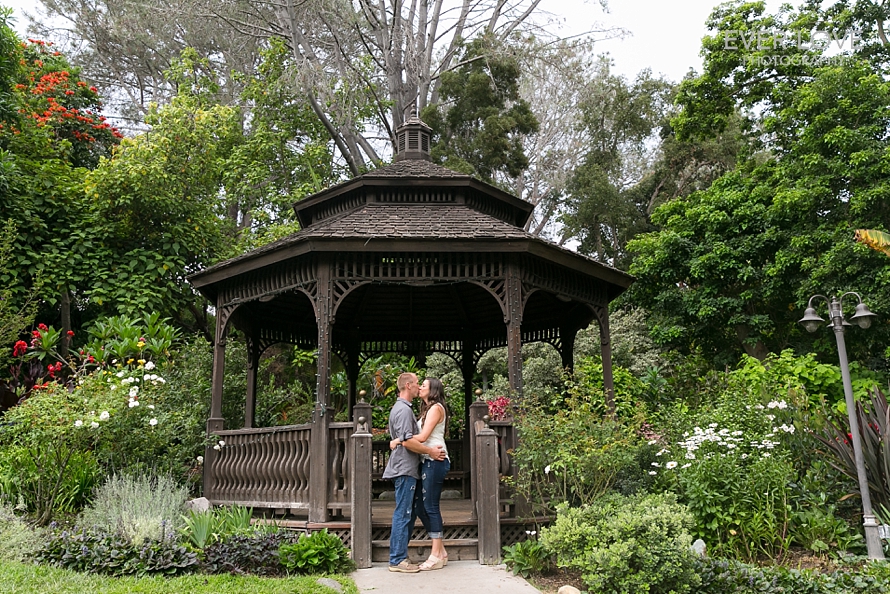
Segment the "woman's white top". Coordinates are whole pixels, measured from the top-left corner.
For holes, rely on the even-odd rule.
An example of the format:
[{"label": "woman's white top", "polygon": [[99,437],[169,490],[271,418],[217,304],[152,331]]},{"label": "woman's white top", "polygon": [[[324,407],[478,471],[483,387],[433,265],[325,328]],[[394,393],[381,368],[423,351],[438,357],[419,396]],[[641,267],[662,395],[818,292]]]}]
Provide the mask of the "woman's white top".
[{"label": "woman's white top", "polygon": [[[435,404],[442,410],[442,419],[433,429],[430,435],[424,443],[427,447],[434,447],[441,445],[446,453],[446,458],[448,458],[447,448],[445,441],[445,422],[447,418],[444,408],[439,402]],[[417,423],[419,432],[423,430],[423,419],[418,419]],[[429,455],[423,454],[424,459],[431,459]]]}]

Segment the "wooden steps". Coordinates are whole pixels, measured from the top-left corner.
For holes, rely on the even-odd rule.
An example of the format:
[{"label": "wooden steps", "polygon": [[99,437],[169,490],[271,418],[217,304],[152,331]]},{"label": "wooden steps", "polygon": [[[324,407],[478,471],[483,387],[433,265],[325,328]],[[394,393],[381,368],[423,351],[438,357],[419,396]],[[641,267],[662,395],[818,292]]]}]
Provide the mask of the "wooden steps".
[{"label": "wooden steps", "polygon": [[[478,560],[478,539],[472,538],[466,539],[444,539],[443,542],[450,561],[461,560]],[[430,555],[431,541],[427,539],[409,540],[408,551],[408,560],[413,563],[420,563],[426,560]],[[387,562],[389,558],[389,548],[390,540],[372,540],[372,562]]]}]

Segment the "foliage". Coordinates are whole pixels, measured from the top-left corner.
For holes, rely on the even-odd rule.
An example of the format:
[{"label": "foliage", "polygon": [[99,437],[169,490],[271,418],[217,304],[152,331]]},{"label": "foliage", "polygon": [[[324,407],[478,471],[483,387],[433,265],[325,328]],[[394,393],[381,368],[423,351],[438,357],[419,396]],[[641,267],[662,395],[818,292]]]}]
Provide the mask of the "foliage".
[{"label": "foliage", "polygon": [[[29,447],[8,445],[0,448],[0,498],[38,515],[49,509],[50,514],[74,514],[81,510],[90,499],[96,486],[102,480],[103,472],[92,451],[72,451],[62,472],[58,472],[52,465],[52,459],[44,458],[44,453],[35,446]],[[44,462],[50,464],[49,470],[43,466]]]},{"label": "foliage", "polygon": [[[855,414],[859,427],[859,435],[870,495],[875,509],[890,508],[890,407],[884,394],[880,389],[874,388],[870,400],[866,402],[857,402]],[[831,465],[853,481],[858,481],[857,471],[848,419],[836,416],[827,416],[822,432],[816,436],[828,455],[827,460]]]},{"label": "foliage", "polygon": [[326,528],[301,537],[295,544],[281,544],[279,553],[282,565],[291,573],[339,573],[349,571],[354,568],[354,564],[349,557],[349,553],[339,538],[335,535],[328,533]]},{"label": "foliage", "polygon": [[565,400],[561,408],[553,412],[542,407],[531,397],[526,397],[514,421],[523,439],[511,455],[517,470],[513,479],[516,490],[535,507],[547,511],[560,501],[576,505],[591,504],[609,490],[617,488],[627,491],[639,490],[647,477],[642,466],[646,445],[632,425],[601,417],[593,400],[579,395]]},{"label": "foliage", "polygon": [[[715,364],[733,364],[743,352],[761,359],[788,347],[834,355],[829,335],[804,335],[796,321],[810,295],[856,288],[876,310],[884,308],[888,281],[886,258],[853,240],[855,229],[887,227],[886,175],[882,174],[887,141],[890,87],[881,75],[881,67],[847,54],[843,64],[820,63],[821,49],[801,49],[790,43],[778,48],[726,43],[734,31],[781,30],[808,38],[819,15],[793,13],[789,5],[767,16],[764,2],[735,2],[718,6],[707,23],[714,33],[703,40],[704,73],[683,82],[677,99],[682,110],[672,124],[683,138],[711,136],[740,110],[746,113],[749,150],[737,167],[703,191],[664,203],[652,216],[660,230],[635,239],[628,248],[637,254],[630,271],[639,278],[628,298],[651,311],[655,342],[691,352],[698,348]],[[880,326],[849,342],[852,360],[866,360],[887,341],[887,326]],[[764,65],[758,59],[773,54],[802,58]]]},{"label": "foliage", "polygon": [[590,590],[607,594],[629,594],[638,592],[663,593],[690,593],[701,581],[695,570],[689,530],[693,524],[693,517],[671,494],[626,497],[614,494],[602,498],[591,504],[576,508],[560,506],[555,524],[542,530],[541,543],[555,554],[558,566],[579,569]]},{"label": "foliage", "polygon": [[519,542],[513,545],[503,547],[503,561],[513,573],[527,579],[532,574],[545,573],[550,570],[552,554],[537,540],[532,538],[528,540]]},{"label": "foliage", "polygon": [[252,535],[255,531],[251,526],[252,508],[235,505],[230,507],[221,507],[201,512],[192,510],[183,516],[183,525],[180,530],[190,544],[198,549],[204,549],[209,545],[226,539],[231,536]]},{"label": "foliage", "polygon": [[695,562],[697,572],[701,577],[701,585],[693,590],[693,594],[722,594],[730,592],[738,594],[772,594],[778,592],[824,594],[843,592],[847,594],[875,594],[885,591],[890,582],[890,564],[883,562],[872,562],[866,563],[856,571],[842,569],[827,573],[810,570],[789,569],[781,566],[760,566],[746,564],[732,560],[713,558],[697,558]]},{"label": "foliage", "polygon": [[[626,369],[639,378],[645,375],[650,368],[663,368],[666,364],[662,351],[651,339],[647,324],[648,312],[638,307],[623,307],[610,311],[609,324],[612,360],[614,365]],[[591,323],[588,327],[580,330],[575,339],[574,357],[576,361],[586,358],[599,358],[601,354],[599,328],[596,323]]]},{"label": "foliage", "polygon": [[452,169],[477,176],[490,182],[496,173],[501,172],[515,178],[529,165],[520,137],[538,131],[538,123],[529,105],[519,94],[520,65],[516,57],[507,51],[502,40],[493,34],[479,36],[468,43],[460,59],[460,66],[441,75],[439,90],[442,104],[431,104],[420,115],[434,131],[433,144],[430,151],[433,159]]},{"label": "foliage", "polygon": [[193,571],[197,564],[197,557],[171,539],[150,540],[134,543],[122,535],[97,531],[56,529],[43,548],[35,557],[38,562],[73,570],[117,576],[126,575],[146,575],[153,574],[174,575]]},{"label": "foliage", "polygon": [[217,199],[221,182],[222,164],[240,135],[238,112],[234,109],[204,104],[200,98],[183,91],[168,105],[152,108],[145,119],[152,131],[123,140],[111,159],[105,159],[85,180],[85,191],[96,211],[96,232],[106,239],[107,252],[100,267],[93,273],[88,296],[97,305],[109,307],[113,313],[137,316],[144,311],[157,312],[194,328],[199,321],[195,315],[194,293],[185,284],[185,276],[229,254],[225,240],[224,207]]},{"label": "foliage", "polygon": [[[36,385],[38,389],[24,402],[6,413],[0,432],[0,447],[15,446],[15,455],[24,455],[30,459],[24,468],[35,467],[35,488],[36,494],[26,502],[42,523],[48,522],[55,511],[61,511],[59,497],[65,485],[80,485],[80,491],[90,488],[97,473],[86,471],[97,461],[109,475],[116,471],[170,473],[189,475],[203,440],[202,431],[182,433],[182,417],[194,414],[186,408],[167,408],[165,399],[172,394],[166,379],[155,371],[157,365],[152,361],[128,359],[109,368],[97,367],[91,355],[72,355],[67,362],[69,376],[62,378],[67,385],[48,380]],[[61,356],[50,346],[59,333],[48,327],[37,329],[25,355],[37,358],[54,357],[57,364],[46,367],[50,379],[61,367]],[[82,457],[81,452],[90,452],[89,457]]]},{"label": "foliage", "polygon": [[[0,345],[12,344],[31,323],[37,310],[36,290],[29,294],[23,296],[21,303],[17,303],[13,289],[8,284],[4,283],[0,286]],[[8,220],[0,230],[0,278],[10,278],[14,273],[11,269],[13,259],[17,232],[14,221]],[[0,368],[5,368],[9,356],[4,352],[0,352]],[[4,408],[4,402],[0,397],[0,411]]]},{"label": "foliage", "polygon": [[791,543],[789,532],[792,493],[790,487],[797,475],[791,460],[790,443],[795,432],[794,423],[788,424],[792,412],[786,400],[772,400],[765,406],[761,403],[764,396],[756,387],[741,382],[729,386],[710,413],[700,415],[695,419],[702,424],[710,420],[704,428],[697,426],[684,432],[676,448],[666,445],[658,452],[650,474],[657,475],[665,488],[675,489],[695,518],[695,536],[702,538],[718,554],[753,560],[762,554],[777,558],[786,552]]},{"label": "foliage", "polygon": [[42,546],[44,535],[44,529],[31,526],[21,517],[16,515],[12,507],[0,502],[0,561],[24,561],[39,550]]},{"label": "foliage", "polygon": [[231,535],[204,548],[201,563],[202,569],[208,573],[251,574],[265,576],[280,576],[287,573],[279,553],[281,547],[295,542],[297,537],[285,531],[271,533],[243,534]]},{"label": "foliage", "polygon": [[167,360],[174,345],[181,338],[181,333],[169,323],[170,319],[161,319],[159,313],[144,314],[140,319],[125,316],[118,316],[97,320],[89,329],[90,340],[83,349],[98,361],[115,364],[122,362],[129,364],[139,361],[145,362],[151,360],[157,362]]},{"label": "foliage", "polygon": [[611,60],[603,55],[598,61],[589,94],[577,106],[580,113],[580,124],[588,134],[583,161],[572,173],[567,189],[570,196],[566,201],[566,211],[560,219],[568,228],[565,234],[580,240],[579,251],[620,267],[628,259],[625,247],[628,240],[640,232],[650,229],[648,218],[652,197],[645,179],[638,183],[629,183],[628,179],[638,179],[643,176],[637,171],[649,169],[646,152],[672,100],[673,86],[667,80],[653,77],[650,71],[644,70],[632,81],[610,73]]},{"label": "foliage", "polygon": [[[0,591],[22,594],[41,594],[47,592],[58,594],[81,594],[88,592],[99,594],[130,594],[137,591],[144,594],[168,594],[172,592],[187,592],[191,594],[292,594],[296,592],[303,594],[330,594],[331,588],[317,582],[317,576],[307,576],[280,578],[262,578],[254,576],[242,576],[195,574],[180,576],[111,577],[82,573],[40,565],[0,561]],[[358,590],[350,578],[344,575],[329,576],[341,584],[346,594],[357,594]]]},{"label": "foliage", "polygon": [[113,475],[98,488],[91,504],[80,516],[80,524],[88,529],[121,537],[135,546],[146,540],[156,541],[175,540],[176,531],[182,525],[181,509],[187,497],[187,490],[165,476],[151,476]]}]

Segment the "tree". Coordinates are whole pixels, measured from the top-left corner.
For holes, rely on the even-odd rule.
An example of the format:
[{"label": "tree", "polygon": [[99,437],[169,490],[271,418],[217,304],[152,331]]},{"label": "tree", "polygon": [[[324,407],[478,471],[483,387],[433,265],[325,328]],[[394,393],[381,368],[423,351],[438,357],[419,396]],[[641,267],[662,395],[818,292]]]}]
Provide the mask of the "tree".
[{"label": "tree", "polygon": [[80,79],[78,70],[72,67],[65,57],[50,44],[38,40],[16,45],[13,57],[17,66],[12,98],[17,113],[0,122],[0,182],[5,190],[0,193],[0,219],[13,222],[17,232],[13,257],[6,274],[6,282],[18,304],[28,301],[37,285],[44,307],[59,308],[63,329],[71,329],[71,297],[83,289],[89,272],[96,264],[95,236],[90,232],[90,210],[81,190],[86,168],[92,166],[117,143],[120,135],[100,114],[101,104],[97,90]]},{"label": "tree", "polygon": [[[650,307],[657,320],[654,330],[658,341],[688,349],[701,348],[717,362],[733,362],[742,350],[761,359],[788,346],[811,346],[809,337],[802,335],[795,322],[809,295],[856,289],[879,311],[887,305],[886,262],[854,241],[854,229],[887,225],[890,220],[885,154],[890,123],[890,87],[867,62],[858,61],[815,69],[810,80],[799,84],[761,119],[762,130],[774,140],[773,153],[756,155],[714,183],[708,190],[671,201],[656,210],[653,219],[662,230],[643,236],[628,246],[638,254],[631,269],[639,280],[632,293],[634,302]],[[851,344],[856,356],[867,358],[870,350],[887,339],[886,328],[879,328]],[[830,350],[825,337],[816,337],[816,347]]]},{"label": "tree", "polygon": [[653,160],[650,141],[665,115],[673,87],[665,80],[652,77],[648,71],[641,72],[633,83],[610,73],[610,62],[606,57],[599,59],[596,75],[590,82],[579,109],[586,140],[583,159],[568,183],[569,196],[562,219],[566,227],[565,235],[581,240],[579,251],[593,255],[601,261],[615,263],[624,257],[624,247],[628,239],[647,228],[648,197],[637,191],[637,186],[650,168]]},{"label": "tree", "polygon": [[[442,74],[440,81],[439,95],[442,103],[431,104],[422,112],[422,117],[434,132],[431,154],[433,159],[452,169],[475,175],[486,181],[493,181],[495,174],[500,172],[516,179],[528,166],[529,161],[524,152],[521,135],[530,135],[537,131],[538,123],[528,103],[519,95],[519,61],[504,50],[503,44],[491,34],[473,40],[462,55],[460,67]],[[502,45],[498,50],[492,46]]]},{"label": "tree", "polygon": [[[498,0],[406,3],[383,0],[338,0],[219,2],[184,0],[154,4],[89,3],[82,0],[41,0],[49,15],[72,19],[74,37],[85,41],[96,61],[122,72],[114,77],[126,85],[133,100],[140,102],[140,73],[157,81],[163,68],[157,65],[165,56],[174,55],[186,44],[199,48],[199,55],[213,59],[222,55],[230,69],[248,73],[251,51],[236,52],[239,41],[245,49],[261,47],[270,37],[283,37],[292,55],[292,78],[331,138],[350,173],[355,176],[372,164],[381,163],[381,144],[394,139],[394,133],[412,104],[420,114],[428,104],[439,103],[440,75],[461,66],[459,55],[463,43],[487,33],[502,42],[523,29],[537,28],[545,16],[539,9],[540,0],[524,0],[511,4]],[[132,37],[141,43],[124,43]],[[109,64],[116,59],[122,66]],[[182,28],[173,31],[174,22]]]},{"label": "tree", "polygon": [[177,84],[165,74],[186,48],[192,48],[198,58],[205,60],[212,66],[218,85],[215,100],[224,105],[231,105],[237,102],[244,86],[239,77],[251,75],[260,59],[261,40],[250,36],[234,35],[226,22],[216,18],[209,18],[200,3],[183,0],[166,1],[40,0],[47,18],[44,22],[32,21],[31,26],[42,39],[54,39],[72,48],[72,59],[82,66],[84,76],[95,84],[110,99],[109,107],[116,117],[131,123],[138,130],[152,103],[161,104],[169,102],[178,92]]}]

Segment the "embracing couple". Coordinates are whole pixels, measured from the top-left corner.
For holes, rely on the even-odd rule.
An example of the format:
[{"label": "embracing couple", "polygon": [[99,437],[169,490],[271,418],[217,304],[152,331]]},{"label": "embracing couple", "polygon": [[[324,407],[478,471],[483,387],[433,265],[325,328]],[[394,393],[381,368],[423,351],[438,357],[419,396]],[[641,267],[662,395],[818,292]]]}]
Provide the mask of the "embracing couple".
[{"label": "embracing couple", "polygon": [[[447,555],[442,542],[443,523],[439,504],[444,478],[451,468],[445,443],[445,430],[448,418],[444,389],[439,379],[427,378],[420,385],[414,373],[404,373],[399,376],[397,386],[400,394],[391,411],[389,419],[390,447],[392,451],[382,478],[394,480],[396,505],[393,513],[390,543],[389,571],[412,573],[443,568],[447,563]],[[431,556],[419,566],[407,560],[408,547],[415,521],[418,515],[432,542]],[[418,395],[423,401],[419,418],[415,420],[411,403]]]}]

